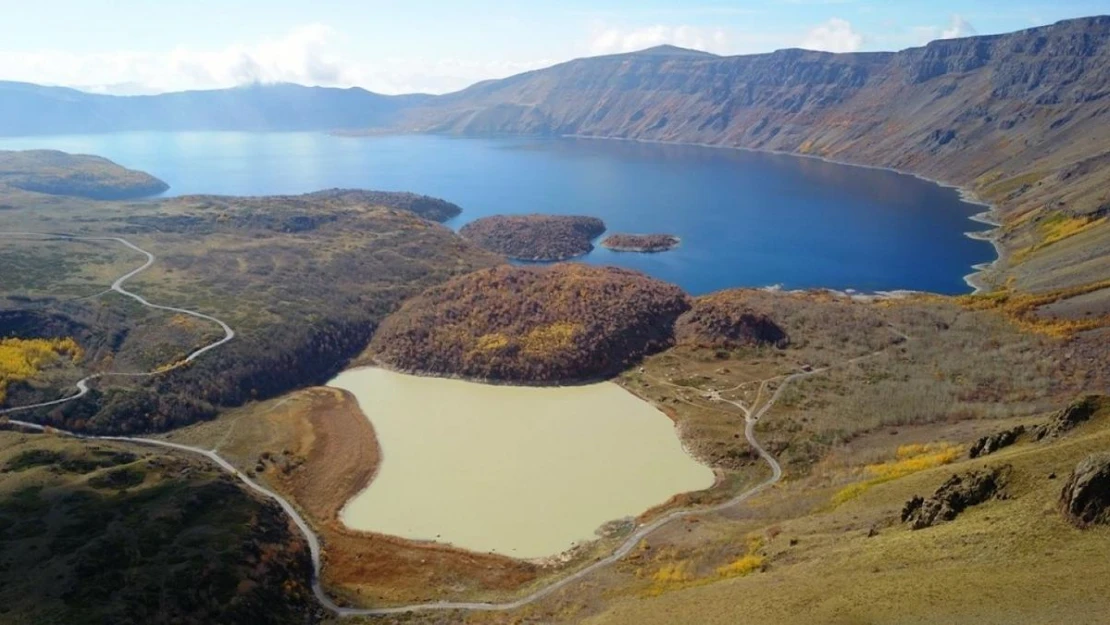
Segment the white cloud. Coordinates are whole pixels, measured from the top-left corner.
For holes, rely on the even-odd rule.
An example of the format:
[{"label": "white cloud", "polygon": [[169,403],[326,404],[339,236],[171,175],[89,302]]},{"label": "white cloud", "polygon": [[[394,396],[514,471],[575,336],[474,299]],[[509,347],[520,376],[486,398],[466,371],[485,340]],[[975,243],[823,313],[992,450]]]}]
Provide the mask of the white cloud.
[{"label": "white cloud", "polygon": [[59,50],[0,51],[0,79],[71,86],[107,93],[152,93],[190,89],[222,88],[257,82],[292,82],[300,84],[343,87],[358,86],[383,93],[444,92],[462,88],[482,79],[500,77],[551,64],[547,58],[529,61],[434,59],[418,57],[399,57],[357,60],[344,53],[345,35],[323,24],[307,24],[280,37],[249,43],[238,43],[215,49],[179,47],[165,53],[150,54],[124,50],[89,54],[76,54]]},{"label": "white cloud", "polygon": [[852,27],[851,23],[841,18],[832,18],[810,30],[799,46],[806,49],[840,53],[858,51],[863,45],[864,37]]},{"label": "white cloud", "polygon": [[912,29],[916,45],[923,45],[938,39],[949,39],[965,37],[976,35],[978,31],[961,15],[953,14],[950,19],[948,25],[943,27],[931,26],[920,26]]},{"label": "white cloud", "polygon": [[954,14],[951,18],[948,26],[940,32],[940,39],[947,39],[967,37],[977,34],[977,31],[968,21],[958,14]]},{"label": "white cloud", "polygon": [[686,25],[673,26],[663,25],[655,25],[639,28],[622,28],[598,26],[594,28],[588,46],[591,54],[606,54],[635,51],[666,44],[712,52],[725,52],[729,42],[726,32],[721,28],[709,29]]}]

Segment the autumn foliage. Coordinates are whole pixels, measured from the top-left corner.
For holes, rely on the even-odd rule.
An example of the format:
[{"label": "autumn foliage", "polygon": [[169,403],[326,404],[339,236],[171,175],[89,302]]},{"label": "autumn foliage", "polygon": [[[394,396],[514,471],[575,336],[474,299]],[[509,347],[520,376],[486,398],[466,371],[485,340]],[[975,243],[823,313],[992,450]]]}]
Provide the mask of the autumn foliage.
[{"label": "autumn foliage", "polygon": [[625,269],[563,263],[549,267],[497,267],[462,276],[413,298],[381,325],[370,346],[379,362],[402,370],[501,381],[533,383],[588,380],[609,376],[624,370],[642,356],[670,346],[674,320],[690,306],[681,289]]},{"label": "autumn foliage", "polygon": [[592,241],[606,230],[605,224],[599,219],[591,217],[531,214],[527,215],[501,215],[482,218],[468,224],[460,230],[459,234],[482,248],[515,259],[533,261],[559,261],[586,254],[593,249]]},{"label": "autumn foliage", "polygon": [[0,402],[3,402],[10,384],[27,380],[34,377],[45,368],[60,361],[64,354],[74,360],[80,359],[83,353],[79,345],[71,338],[51,339],[29,339],[7,338],[0,340]]}]

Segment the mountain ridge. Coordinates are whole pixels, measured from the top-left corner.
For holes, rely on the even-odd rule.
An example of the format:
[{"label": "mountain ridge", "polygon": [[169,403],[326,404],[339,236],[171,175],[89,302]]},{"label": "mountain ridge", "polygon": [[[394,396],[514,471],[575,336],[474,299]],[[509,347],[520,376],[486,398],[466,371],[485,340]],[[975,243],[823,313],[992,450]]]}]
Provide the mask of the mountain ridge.
[{"label": "mountain ridge", "polygon": [[1104,190],[1110,171],[1110,69],[1110,16],[1095,16],[1004,34],[940,40],[898,52],[831,53],[791,49],[756,55],[687,58],[622,55],[579,59],[434,98],[403,112],[403,128],[418,132],[470,135],[493,134],[590,137],[701,144],[791,153],[856,164],[891,168],[960,187],[996,208],[1003,259],[989,284],[1037,292],[1092,283],[1110,274],[1110,200]]}]

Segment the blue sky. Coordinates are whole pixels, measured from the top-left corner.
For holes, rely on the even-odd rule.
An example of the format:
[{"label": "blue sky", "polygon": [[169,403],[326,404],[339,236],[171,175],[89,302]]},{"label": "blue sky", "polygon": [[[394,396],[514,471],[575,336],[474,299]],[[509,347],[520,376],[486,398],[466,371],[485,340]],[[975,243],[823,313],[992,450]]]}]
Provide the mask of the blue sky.
[{"label": "blue sky", "polygon": [[564,0],[557,2],[490,0],[318,0],[294,3],[277,0],[116,0],[110,3],[85,0],[0,1],[0,78],[80,87],[104,92],[137,93],[230,86],[255,81],[281,81],[340,86],[360,86],[385,93],[452,91],[482,79],[500,77],[582,56],[624,51],[668,43],[704,49],[721,54],[745,54],[799,46],[836,52],[903,49],[938,38],[1011,31],[1078,16],[1110,13],[1110,0],[729,0]]}]

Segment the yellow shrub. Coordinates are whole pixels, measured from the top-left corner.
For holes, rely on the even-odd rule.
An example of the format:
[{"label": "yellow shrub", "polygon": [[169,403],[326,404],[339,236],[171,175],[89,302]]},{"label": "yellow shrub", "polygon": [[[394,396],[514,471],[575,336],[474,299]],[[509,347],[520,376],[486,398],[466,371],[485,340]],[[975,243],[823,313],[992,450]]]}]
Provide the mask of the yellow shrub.
[{"label": "yellow shrub", "polygon": [[850,484],[833,495],[832,500],[832,505],[838,506],[858,497],[872,486],[872,482],[867,481]]},{"label": "yellow shrub", "polygon": [[74,363],[83,356],[83,350],[72,338],[50,339],[29,339],[7,338],[0,340],[0,402],[5,398],[7,389],[11,383],[26,380],[35,376],[45,368],[57,362],[64,355],[68,355]]},{"label": "yellow shrub", "polygon": [[895,459],[887,462],[868,465],[863,469],[864,474],[871,477],[869,479],[846,486],[833,495],[831,503],[835,507],[857,498],[873,486],[927,469],[951,463],[960,457],[962,449],[958,446],[943,442],[932,444],[912,444],[900,446],[895,452]]},{"label": "yellow shrub", "polygon": [[579,324],[562,321],[535,328],[522,339],[522,344],[525,351],[538,354],[549,354],[571,346],[573,338],[580,328]]},{"label": "yellow shrub", "polygon": [[761,569],[765,562],[765,557],[755,554],[749,554],[739,558],[731,563],[717,568],[717,572],[718,576],[728,578],[744,576]]},{"label": "yellow shrub", "polygon": [[501,349],[507,346],[509,342],[508,338],[503,333],[492,333],[483,335],[477,339],[476,348],[481,351],[491,351]]}]

